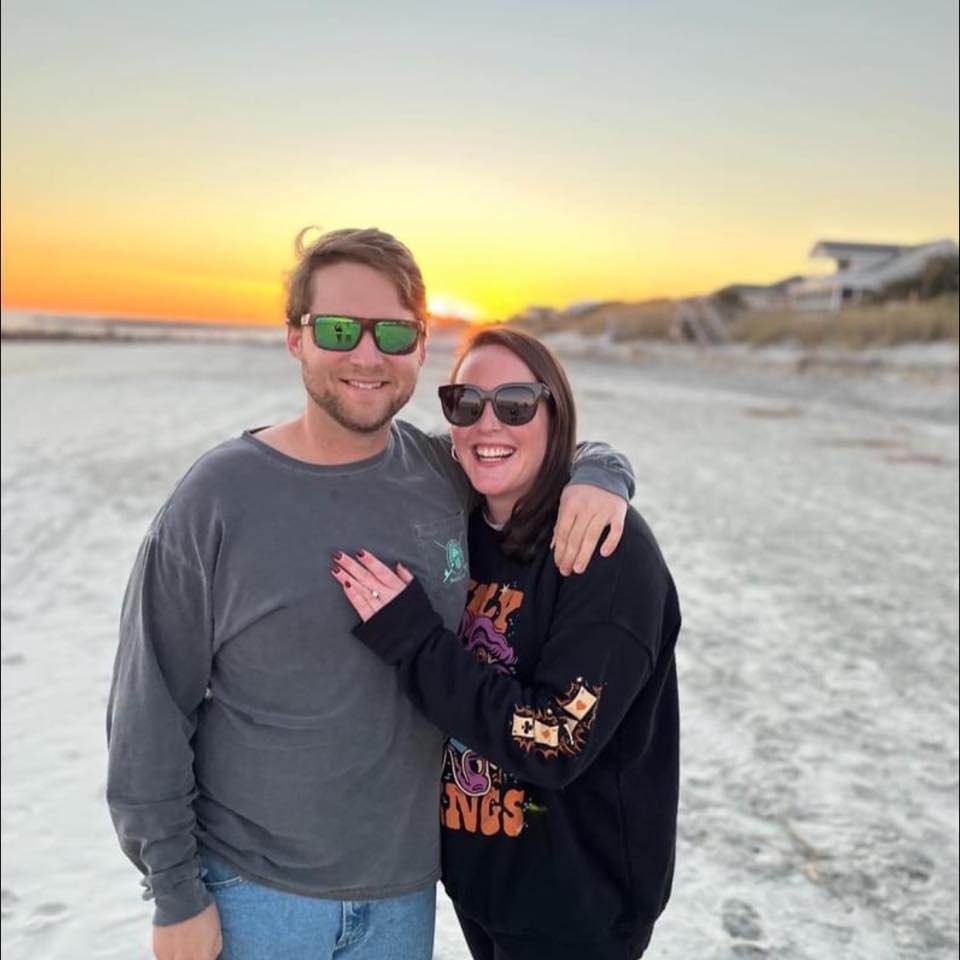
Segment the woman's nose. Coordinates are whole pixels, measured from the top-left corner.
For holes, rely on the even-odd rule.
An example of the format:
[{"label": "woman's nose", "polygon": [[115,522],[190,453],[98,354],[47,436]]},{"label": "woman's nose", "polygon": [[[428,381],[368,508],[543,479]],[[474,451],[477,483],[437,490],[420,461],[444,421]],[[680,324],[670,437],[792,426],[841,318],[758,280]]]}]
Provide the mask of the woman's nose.
[{"label": "woman's nose", "polygon": [[477,425],[480,429],[487,430],[499,429],[500,423],[494,411],[492,401],[487,400],[484,405],[480,418]]}]

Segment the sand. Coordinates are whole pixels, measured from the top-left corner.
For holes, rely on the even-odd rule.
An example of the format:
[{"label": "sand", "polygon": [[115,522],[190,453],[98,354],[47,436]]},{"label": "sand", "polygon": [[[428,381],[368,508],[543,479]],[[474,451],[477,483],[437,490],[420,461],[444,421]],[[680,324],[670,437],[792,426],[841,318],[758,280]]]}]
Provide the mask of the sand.
[{"label": "sand", "polygon": [[[640,478],[635,503],[656,531],[679,586],[685,624],[678,650],[683,722],[682,800],[675,893],[654,935],[650,958],[953,958],[958,950],[958,442],[956,381],[919,382],[868,374],[851,381],[796,374],[788,363],[773,370],[666,355],[634,364],[572,355],[568,366],[579,397],[582,436],[609,440],[630,456]],[[104,801],[104,715],[121,593],[140,537],[174,482],[199,454],[228,435],[293,414],[301,404],[297,372],[278,346],[235,344],[4,343],[2,364],[2,947],[6,958],[149,958],[149,906],[139,900],[138,876],[117,848]],[[449,368],[450,345],[438,340],[408,418],[428,427],[439,424],[434,388]],[[468,956],[442,894],[435,957],[450,960]]]}]

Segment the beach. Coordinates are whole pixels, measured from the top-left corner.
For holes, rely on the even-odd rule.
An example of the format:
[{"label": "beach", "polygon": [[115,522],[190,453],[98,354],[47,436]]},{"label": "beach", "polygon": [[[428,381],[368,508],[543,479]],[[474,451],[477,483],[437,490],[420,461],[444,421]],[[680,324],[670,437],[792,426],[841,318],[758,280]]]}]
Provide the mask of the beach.
[{"label": "beach", "polygon": [[[757,365],[724,353],[652,352],[647,356],[606,356],[560,344],[578,399],[581,438],[606,440],[631,458],[638,478],[634,504],[655,531],[678,586],[684,622],[677,650],[682,722],[681,804],[674,892],[647,954],[651,958],[864,958],[956,958],[958,949],[958,517],[957,378],[829,369],[804,372],[791,363]],[[121,597],[139,541],[172,486],[202,452],[230,436],[295,415],[302,404],[299,375],[278,334],[275,343],[4,342],[2,362],[2,947],[6,958],[148,958],[151,906],[141,901],[137,873],[120,852],[105,805],[105,712]],[[454,341],[436,338],[415,398],[401,416],[429,429],[442,427],[435,391],[450,369]],[[441,960],[468,958],[452,910],[441,892],[435,957]]]}]

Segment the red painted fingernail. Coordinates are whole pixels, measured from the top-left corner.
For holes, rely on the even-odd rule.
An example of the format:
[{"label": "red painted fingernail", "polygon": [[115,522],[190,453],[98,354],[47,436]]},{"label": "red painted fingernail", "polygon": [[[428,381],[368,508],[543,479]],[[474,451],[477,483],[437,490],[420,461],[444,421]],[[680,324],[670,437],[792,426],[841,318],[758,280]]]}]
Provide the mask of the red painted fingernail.
[{"label": "red painted fingernail", "polygon": [[342,571],[340,567],[336,565],[335,564],[331,572],[335,575],[338,575],[342,573]]},{"label": "red painted fingernail", "polygon": [[365,556],[365,552],[362,548],[357,551],[357,557],[361,557]]},{"label": "red painted fingernail", "polygon": [[341,551],[336,551],[332,554],[333,558],[333,559],[337,560],[341,559],[343,555]]},{"label": "red painted fingernail", "polygon": [[346,588],[350,588],[352,586],[351,581],[347,580],[345,582],[344,580],[344,585]]}]

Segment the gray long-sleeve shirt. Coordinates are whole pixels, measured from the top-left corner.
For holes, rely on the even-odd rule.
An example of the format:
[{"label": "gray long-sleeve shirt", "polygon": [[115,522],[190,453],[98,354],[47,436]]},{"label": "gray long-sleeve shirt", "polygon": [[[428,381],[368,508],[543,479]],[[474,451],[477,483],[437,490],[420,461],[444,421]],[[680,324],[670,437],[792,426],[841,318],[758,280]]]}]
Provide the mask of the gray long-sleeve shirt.
[{"label": "gray long-sleeve shirt", "polygon": [[[144,885],[156,903],[155,923],[174,923],[198,913],[210,900],[200,877],[197,842],[224,856],[250,878],[284,890],[320,897],[355,900],[397,896],[426,887],[440,875],[437,799],[444,735],[415,710],[402,692],[395,673],[350,635],[356,616],[330,574],[332,552],[368,549],[390,564],[401,560],[419,580],[448,627],[455,630],[463,610],[468,569],[466,530],[470,485],[449,454],[449,441],[396,421],[385,450],[368,460],[337,466],[316,466],[287,457],[247,433],[210,451],[191,468],[154,520],[139,551],[126,593],[107,721],[109,749],[108,801],[122,847],[145,876]],[[600,444],[581,449],[573,479],[632,496],[632,473],[627,462]]]}]

